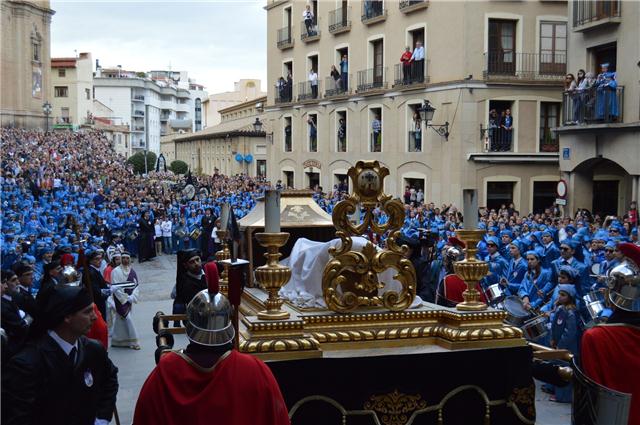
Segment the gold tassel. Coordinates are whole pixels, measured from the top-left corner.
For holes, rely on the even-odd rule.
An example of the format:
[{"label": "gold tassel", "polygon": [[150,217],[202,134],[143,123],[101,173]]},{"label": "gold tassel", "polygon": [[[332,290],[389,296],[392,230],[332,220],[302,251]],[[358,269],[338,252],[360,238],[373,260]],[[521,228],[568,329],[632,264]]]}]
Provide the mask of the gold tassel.
[{"label": "gold tassel", "polygon": [[439,409],[438,412],[438,416],[437,425],[443,425],[443,414],[442,409]]}]

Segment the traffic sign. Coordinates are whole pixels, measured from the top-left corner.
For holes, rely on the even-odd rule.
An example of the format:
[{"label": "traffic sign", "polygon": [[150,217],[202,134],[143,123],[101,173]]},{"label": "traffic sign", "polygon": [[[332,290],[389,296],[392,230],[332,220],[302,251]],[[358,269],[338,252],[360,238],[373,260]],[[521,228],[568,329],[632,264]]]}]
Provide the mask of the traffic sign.
[{"label": "traffic sign", "polygon": [[565,180],[559,180],[557,184],[556,190],[558,198],[562,198],[563,199],[566,197],[567,193],[567,184]]},{"label": "traffic sign", "polygon": [[567,202],[567,200],[566,199],[558,198],[555,201],[557,205],[559,205],[566,206]]}]

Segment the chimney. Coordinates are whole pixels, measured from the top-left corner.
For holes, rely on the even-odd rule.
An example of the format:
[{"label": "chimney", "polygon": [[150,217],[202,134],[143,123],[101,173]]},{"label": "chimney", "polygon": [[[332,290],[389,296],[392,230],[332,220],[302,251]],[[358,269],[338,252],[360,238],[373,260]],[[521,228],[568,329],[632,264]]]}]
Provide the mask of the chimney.
[{"label": "chimney", "polygon": [[99,59],[96,58],[96,70],[101,68],[99,63]]}]

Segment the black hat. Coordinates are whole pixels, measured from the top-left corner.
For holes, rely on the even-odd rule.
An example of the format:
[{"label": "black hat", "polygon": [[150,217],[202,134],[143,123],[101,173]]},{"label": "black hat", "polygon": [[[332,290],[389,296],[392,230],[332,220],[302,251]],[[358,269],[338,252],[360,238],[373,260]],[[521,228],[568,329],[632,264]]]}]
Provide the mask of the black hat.
[{"label": "black hat", "polygon": [[14,267],[15,274],[19,277],[26,273],[33,272],[33,267],[27,264],[23,263],[19,263]]},{"label": "black hat", "polygon": [[47,329],[53,329],[63,321],[66,316],[73,314],[85,308],[93,303],[93,299],[86,288],[79,286],[55,286],[44,294],[46,298],[42,301],[40,315],[39,319],[42,321],[41,325]]}]

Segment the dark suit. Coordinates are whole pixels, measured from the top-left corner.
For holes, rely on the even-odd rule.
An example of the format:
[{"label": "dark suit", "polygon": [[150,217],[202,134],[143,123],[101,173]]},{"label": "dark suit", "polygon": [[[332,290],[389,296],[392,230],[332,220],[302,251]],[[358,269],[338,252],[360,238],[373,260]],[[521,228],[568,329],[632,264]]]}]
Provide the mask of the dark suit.
[{"label": "dark suit", "polygon": [[38,311],[37,304],[35,299],[28,291],[23,288],[19,286],[18,291],[13,297],[15,302],[18,307],[33,318],[35,319]]},{"label": "dark suit", "polygon": [[1,299],[1,324],[6,333],[8,338],[8,342],[5,353],[9,358],[18,352],[22,346],[27,335],[29,327],[26,321],[20,317],[19,308],[14,300],[9,300],[3,296]]},{"label": "dark suit", "polygon": [[212,216],[205,216],[201,220],[201,226],[203,229],[203,234],[201,237],[201,254],[204,261],[206,261],[211,254],[209,245],[210,243],[211,235],[214,225],[215,218]]},{"label": "dark suit", "polygon": [[101,292],[102,289],[108,289],[109,287],[103,277],[99,270],[95,269],[93,266],[89,266],[89,277],[91,286],[91,290],[93,295],[94,301],[103,318],[106,318],[106,300],[109,296],[103,296]]},{"label": "dark suit", "polygon": [[98,343],[82,336],[78,341],[77,361],[74,367],[67,355],[53,338],[46,333],[37,339],[27,343],[21,352],[13,357],[2,376],[3,424],[14,424],[27,425],[32,424],[93,425],[96,418],[110,420],[114,409],[118,387],[117,370],[108,357],[104,348]]},{"label": "dark suit", "polygon": [[175,304],[180,304],[187,305],[198,292],[207,288],[206,279],[205,281],[204,273],[201,278],[197,279],[192,275],[188,273],[185,273],[177,279]]}]

